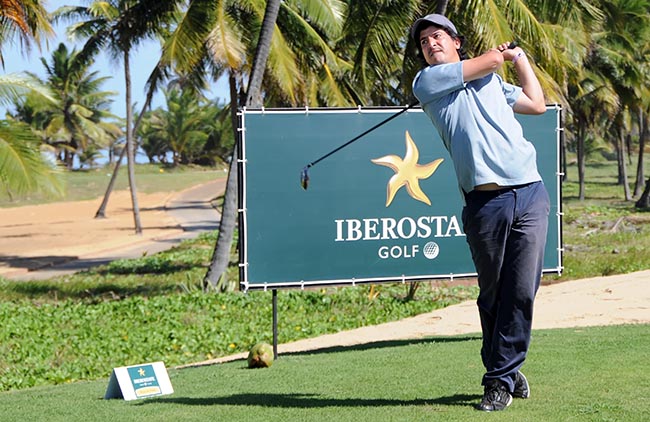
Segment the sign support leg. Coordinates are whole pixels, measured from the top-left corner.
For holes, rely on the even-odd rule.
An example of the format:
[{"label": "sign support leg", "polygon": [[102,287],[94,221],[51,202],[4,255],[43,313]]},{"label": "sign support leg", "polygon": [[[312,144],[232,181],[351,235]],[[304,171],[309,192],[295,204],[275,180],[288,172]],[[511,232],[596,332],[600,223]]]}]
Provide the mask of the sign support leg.
[{"label": "sign support leg", "polygon": [[278,323],[277,316],[277,289],[272,289],[272,300],[273,322],[273,347],[274,359],[278,358],[277,346],[278,344],[278,333],[277,326],[278,328],[277,321]]}]

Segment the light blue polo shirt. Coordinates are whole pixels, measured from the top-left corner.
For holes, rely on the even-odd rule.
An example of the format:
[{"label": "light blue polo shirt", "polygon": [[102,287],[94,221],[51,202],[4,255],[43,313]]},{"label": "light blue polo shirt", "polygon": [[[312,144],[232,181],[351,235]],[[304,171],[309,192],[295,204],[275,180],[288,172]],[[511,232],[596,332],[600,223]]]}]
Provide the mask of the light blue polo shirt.
[{"label": "light blue polo shirt", "polygon": [[460,187],[466,192],[472,191],[475,186],[490,183],[495,183],[502,186],[513,186],[542,180],[536,165],[536,152],[533,145],[524,138],[522,127],[515,118],[512,107],[523,90],[519,87],[506,83],[495,72],[480,79],[464,83],[462,73],[462,62],[425,67],[417,74],[413,83],[413,92],[437,129],[452,159]]}]

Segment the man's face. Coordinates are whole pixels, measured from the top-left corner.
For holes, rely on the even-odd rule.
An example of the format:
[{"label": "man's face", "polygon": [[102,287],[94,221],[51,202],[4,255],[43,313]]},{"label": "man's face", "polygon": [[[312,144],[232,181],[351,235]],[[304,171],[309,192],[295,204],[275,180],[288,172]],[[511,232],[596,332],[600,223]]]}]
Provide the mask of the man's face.
[{"label": "man's face", "polygon": [[420,31],[420,47],[426,62],[430,65],[457,62],[461,60],[457,51],[461,43],[459,39],[453,38],[443,29],[433,26],[429,26]]}]

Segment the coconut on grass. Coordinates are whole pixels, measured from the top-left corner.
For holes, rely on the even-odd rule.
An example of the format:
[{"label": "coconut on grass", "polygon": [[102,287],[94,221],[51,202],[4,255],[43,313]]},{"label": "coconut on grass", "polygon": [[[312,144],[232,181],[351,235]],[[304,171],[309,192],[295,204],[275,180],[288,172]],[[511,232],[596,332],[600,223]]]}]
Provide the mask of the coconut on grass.
[{"label": "coconut on grass", "polygon": [[272,365],[274,358],[274,354],[272,346],[267,343],[257,343],[252,347],[250,351],[247,359],[249,368],[264,368],[269,367]]}]

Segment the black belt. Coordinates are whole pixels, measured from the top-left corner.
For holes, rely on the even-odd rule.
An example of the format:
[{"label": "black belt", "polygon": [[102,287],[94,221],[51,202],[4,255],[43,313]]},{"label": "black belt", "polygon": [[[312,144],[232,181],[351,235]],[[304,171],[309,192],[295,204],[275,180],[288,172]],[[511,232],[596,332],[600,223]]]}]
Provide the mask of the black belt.
[{"label": "black belt", "polygon": [[474,189],[468,193],[463,192],[465,196],[465,198],[469,199],[480,195],[481,196],[495,197],[510,191],[528,186],[539,182],[530,182],[528,183],[522,184],[503,187],[493,190],[478,190]]}]

